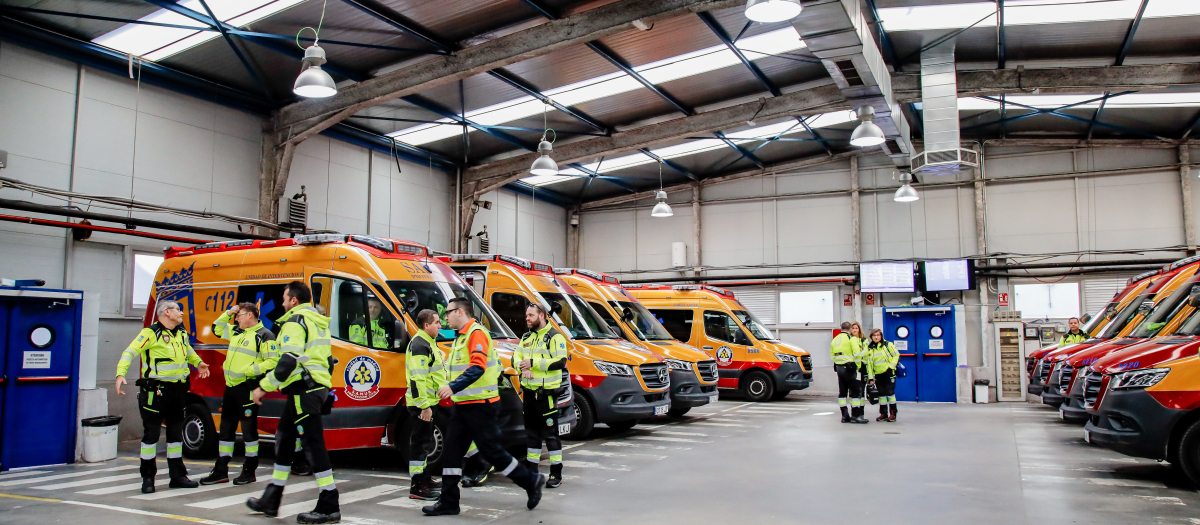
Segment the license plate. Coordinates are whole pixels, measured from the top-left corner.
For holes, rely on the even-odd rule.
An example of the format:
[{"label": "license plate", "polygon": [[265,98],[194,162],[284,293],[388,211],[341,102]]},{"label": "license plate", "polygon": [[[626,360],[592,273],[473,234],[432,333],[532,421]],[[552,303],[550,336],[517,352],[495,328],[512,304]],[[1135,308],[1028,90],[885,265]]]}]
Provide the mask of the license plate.
[{"label": "license plate", "polygon": [[1065,408],[1061,406],[1060,407],[1059,411],[1060,415],[1060,418],[1064,420],[1066,419],[1065,412]]},{"label": "license plate", "polygon": [[559,435],[565,435],[571,432],[571,423],[562,423],[558,425],[558,431]]},{"label": "license plate", "polygon": [[1090,442],[1090,433],[1088,430],[1084,429],[1084,436],[1085,442],[1091,443]]},{"label": "license plate", "polygon": [[717,402],[719,398],[719,394],[717,393],[713,393],[709,396],[710,398],[710,402],[713,403]]},{"label": "license plate", "polygon": [[660,406],[656,406],[654,411],[654,415],[658,416],[659,415],[666,415],[668,411],[669,407],[668,405],[664,405]]}]

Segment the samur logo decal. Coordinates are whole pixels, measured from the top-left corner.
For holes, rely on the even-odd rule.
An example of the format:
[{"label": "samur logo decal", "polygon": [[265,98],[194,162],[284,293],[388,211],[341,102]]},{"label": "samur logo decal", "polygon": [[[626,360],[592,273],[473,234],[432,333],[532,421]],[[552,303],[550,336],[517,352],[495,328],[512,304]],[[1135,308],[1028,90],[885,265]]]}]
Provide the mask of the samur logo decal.
[{"label": "samur logo decal", "polygon": [[344,369],[344,378],[346,386],[344,390],[347,397],[357,401],[366,401],[378,395],[381,372],[380,365],[372,358],[364,355],[351,359]]}]

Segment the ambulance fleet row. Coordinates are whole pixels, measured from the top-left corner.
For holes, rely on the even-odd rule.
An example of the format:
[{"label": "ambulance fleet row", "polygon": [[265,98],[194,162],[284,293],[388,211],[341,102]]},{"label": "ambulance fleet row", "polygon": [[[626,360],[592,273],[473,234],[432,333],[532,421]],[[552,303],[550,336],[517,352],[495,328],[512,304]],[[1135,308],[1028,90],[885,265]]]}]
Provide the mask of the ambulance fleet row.
[{"label": "ambulance fleet row", "polygon": [[1028,356],[1029,393],[1040,396],[1043,403],[1057,407],[1063,420],[1084,424],[1083,435],[1088,442],[1131,456],[1168,461],[1200,486],[1200,273],[1200,257],[1190,257],[1132,278],[1099,315],[1082,327],[1089,338],[1077,344],[1047,347]]},{"label": "ambulance fleet row", "polygon": [[[334,410],[325,417],[325,439],[330,450],[372,447],[396,447],[406,458],[411,426],[405,407],[405,351],[416,330],[416,313],[428,308],[444,316],[449,299],[464,297],[472,301],[476,318],[492,335],[505,368],[500,380],[502,434],[507,447],[524,448],[521,387],[510,357],[525,329],[525,309],[536,302],[551,313],[551,324],[569,339],[569,359],[558,401],[561,434],[569,439],[585,439],[597,424],[623,430],[649,418],[681,416],[692,408],[715,401],[721,391],[740,394],[751,401],[769,401],[809,386],[813,376],[809,353],[778,340],[727,290],[709,286],[623,286],[612,276],[583,269],[564,269],[517,257],[490,254],[435,257],[421,244],[373,236],[320,233],[287,239],[227,242],[167,249],[146,310],[153,313],[156,301],[173,300],[181,304],[193,346],[208,363],[222,362],[226,347],[210,328],[216,318],[235,303],[248,302],[259,305],[261,322],[270,330],[284,313],[281,294],[286,283],[300,279],[313,289],[313,303],[330,317],[333,353],[339,362],[333,371]],[[207,379],[193,375],[186,412],[185,453],[195,458],[215,455],[224,379],[216,366]],[[259,433],[269,440],[284,409],[283,397],[272,393],[265,401],[259,415]],[[385,335],[359,344],[351,340],[352,327],[381,326]],[[456,334],[446,327],[436,340],[445,353]],[[437,448],[428,460],[434,465],[440,460],[442,439],[435,439]],[[447,417],[434,420],[440,437]]]}]

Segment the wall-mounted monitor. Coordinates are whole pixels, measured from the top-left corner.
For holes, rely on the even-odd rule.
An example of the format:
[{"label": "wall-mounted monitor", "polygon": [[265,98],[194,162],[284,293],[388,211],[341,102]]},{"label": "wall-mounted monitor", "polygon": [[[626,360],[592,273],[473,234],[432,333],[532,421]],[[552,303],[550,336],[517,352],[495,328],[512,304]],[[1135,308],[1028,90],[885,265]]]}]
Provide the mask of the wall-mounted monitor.
[{"label": "wall-mounted monitor", "polygon": [[910,293],[915,292],[913,264],[909,262],[899,262],[897,263],[865,263],[860,265],[860,291],[866,293]]},{"label": "wall-mounted monitor", "polygon": [[921,263],[922,289],[929,292],[969,290],[974,288],[973,261],[964,259],[955,260],[925,261]]}]

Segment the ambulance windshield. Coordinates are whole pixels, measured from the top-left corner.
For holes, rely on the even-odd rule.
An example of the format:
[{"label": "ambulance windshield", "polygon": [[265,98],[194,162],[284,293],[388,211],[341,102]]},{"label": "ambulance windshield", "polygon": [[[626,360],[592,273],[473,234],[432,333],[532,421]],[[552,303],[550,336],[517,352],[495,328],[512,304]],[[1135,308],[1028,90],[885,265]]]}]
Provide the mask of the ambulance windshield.
[{"label": "ambulance windshield", "polygon": [[1186,300],[1192,291],[1193,286],[1181,286],[1165,299],[1159,302],[1130,335],[1131,337],[1146,338],[1156,335],[1181,310],[1187,307]]},{"label": "ambulance windshield", "polygon": [[572,339],[615,339],[619,338],[593,309],[580,297],[576,295],[565,295],[560,293],[542,292],[541,296],[550,303],[552,309],[557,310],[554,316],[560,326],[564,329],[569,331]]},{"label": "ambulance windshield", "polygon": [[632,312],[632,320],[628,323],[639,339],[651,341],[658,340],[670,340],[674,339],[654,316],[642,304],[628,301],[610,301],[619,313],[625,310]]},{"label": "ambulance windshield", "polygon": [[734,310],[733,313],[738,319],[752,334],[757,339],[763,341],[772,341],[777,339],[753,314],[745,310]]},{"label": "ambulance windshield", "polygon": [[429,309],[438,313],[442,321],[442,328],[438,336],[437,341],[453,341],[456,334],[447,323],[446,316],[448,300],[463,296],[471,301],[475,317],[479,323],[489,330],[493,339],[515,339],[516,337],[503,322],[499,321],[494,313],[478,296],[472,288],[458,283],[406,281],[388,281],[389,287],[399,299],[408,314],[415,320],[420,310]]}]

